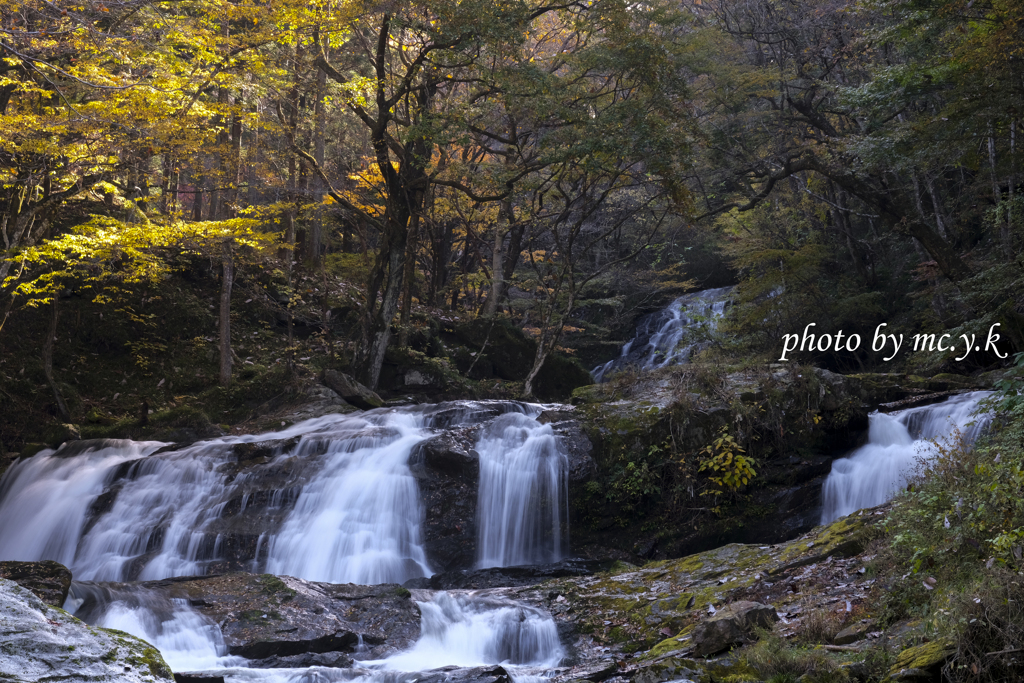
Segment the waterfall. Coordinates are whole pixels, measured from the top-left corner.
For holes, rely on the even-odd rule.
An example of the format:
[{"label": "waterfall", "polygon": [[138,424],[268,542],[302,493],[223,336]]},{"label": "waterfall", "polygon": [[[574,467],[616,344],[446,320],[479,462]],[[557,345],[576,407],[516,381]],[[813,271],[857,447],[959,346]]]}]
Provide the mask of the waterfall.
[{"label": "waterfall", "polygon": [[[436,592],[417,602],[421,615],[421,636],[409,649],[380,660],[355,661],[356,669],[331,669],[329,680],[349,680],[364,676],[368,683],[393,683],[406,680],[392,672],[416,672],[450,666],[470,667],[500,664],[509,667],[555,667],[565,656],[553,618],[542,610],[485,592]],[[245,658],[229,655],[219,626],[193,609],[185,599],[168,598],[157,590],[126,584],[110,584],[74,582],[65,607],[86,623],[121,630],[144,639],[157,647],[173,671],[213,671],[231,681],[251,680],[269,683],[279,680],[287,681],[327,671],[318,667],[314,669],[265,670],[246,668],[249,663]]]},{"label": "waterfall", "polygon": [[73,442],[56,451],[48,450],[14,464],[0,482],[0,560],[32,561],[50,559],[74,568],[78,544],[92,504],[112,480],[120,465],[140,458],[158,449],[163,443],[106,440],[85,443],[85,449]]},{"label": "waterfall", "polygon": [[421,612],[421,636],[412,648],[379,662],[385,669],[404,671],[431,669],[452,665],[468,667],[496,664],[556,667],[565,654],[560,644],[555,623],[549,615],[537,609],[511,601],[483,595],[461,593],[439,592],[432,595],[430,600],[417,603]]},{"label": "waterfall", "polygon": [[591,373],[596,382],[601,382],[613,371],[631,365],[648,370],[686,362],[694,351],[699,349],[706,340],[707,333],[715,328],[718,319],[724,312],[732,287],[726,287],[695,292],[681,296],[664,309],[644,317],[638,322],[636,336],[623,346],[619,357],[593,369]]},{"label": "waterfall", "polygon": [[[72,443],[15,463],[0,481],[0,560],[55,560],[69,567],[77,579],[87,581],[153,580],[225,570],[224,543],[234,543],[232,561],[245,562],[244,568],[337,583],[398,583],[432,573],[422,538],[424,513],[417,482],[408,466],[412,449],[441,429],[461,429],[483,424],[477,450],[481,454],[479,507],[481,562],[485,567],[559,560],[566,544],[566,457],[550,427],[535,421],[543,406],[501,401],[470,401],[318,417],[273,433],[214,439],[175,449],[159,442],[103,441]],[[258,447],[262,460],[246,463],[239,461]],[[244,528],[230,526],[245,513]]]},{"label": "waterfall", "polygon": [[290,575],[316,581],[368,584],[403,582],[414,577],[432,575],[422,545],[420,530],[423,515],[417,485],[407,464],[412,448],[426,437],[422,416],[411,413],[396,412],[387,416],[385,430],[348,441],[335,442],[325,456],[323,469],[315,479],[304,487],[292,512],[276,537],[270,542],[267,572],[279,575]]},{"label": "waterfall", "polygon": [[123,631],[144,639],[156,647],[173,671],[193,671],[231,666],[245,666],[245,658],[229,655],[219,626],[192,609],[187,600],[178,598],[169,599],[156,591],[134,586],[110,586],[75,581],[72,586],[64,607],[73,614],[89,624]]},{"label": "waterfall", "polygon": [[555,562],[563,558],[563,523],[567,522],[567,457],[550,426],[541,424],[532,416],[508,413],[498,417],[484,427],[476,447],[480,461],[480,480],[478,494],[478,566],[482,568]]},{"label": "waterfall", "polygon": [[991,392],[974,392],[955,396],[942,403],[912,408],[890,414],[875,412],[869,416],[868,443],[848,455],[833,462],[832,469],[824,484],[822,521],[823,525],[860,509],[882,504],[891,498],[895,492],[906,486],[908,477],[919,462],[928,460],[936,452],[931,440],[941,440],[951,435],[956,428],[972,443],[992,419],[987,415],[976,415],[978,404]]}]

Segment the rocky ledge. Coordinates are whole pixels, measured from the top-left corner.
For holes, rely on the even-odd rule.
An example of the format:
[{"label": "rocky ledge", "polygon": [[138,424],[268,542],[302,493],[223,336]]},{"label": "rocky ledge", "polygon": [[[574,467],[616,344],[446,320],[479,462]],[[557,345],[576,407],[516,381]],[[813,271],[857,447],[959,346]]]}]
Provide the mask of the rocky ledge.
[{"label": "rocky ledge", "polygon": [[54,681],[89,681],[97,683],[151,683],[173,680],[171,671],[157,650],[147,643],[133,636],[119,631],[89,626],[61,609],[45,603],[32,592],[12,581],[0,578],[0,680],[18,683],[43,680]]}]

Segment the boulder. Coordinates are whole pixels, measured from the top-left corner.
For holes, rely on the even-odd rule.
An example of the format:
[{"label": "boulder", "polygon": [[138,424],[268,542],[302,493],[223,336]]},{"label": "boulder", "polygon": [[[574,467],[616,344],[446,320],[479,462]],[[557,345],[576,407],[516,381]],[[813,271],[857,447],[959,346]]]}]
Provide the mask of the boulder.
[{"label": "boulder", "polygon": [[875,620],[865,619],[857,623],[843,629],[833,638],[834,645],[844,645],[856,642],[867,637],[867,634],[875,629]]},{"label": "boulder", "polygon": [[336,370],[328,370],[324,373],[323,384],[336,393],[345,401],[359,408],[366,410],[381,407],[383,403],[382,399],[375,393],[349,376]]},{"label": "boulder", "polygon": [[9,561],[2,561],[0,565],[0,577],[14,582],[30,591],[45,603],[54,607],[62,607],[67,597],[72,579],[72,573],[65,566],[54,561],[25,562]]},{"label": "boulder", "polygon": [[55,448],[66,442],[81,439],[81,433],[78,425],[73,424],[55,423],[45,427],[42,434],[42,440],[48,444]]},{"label": "boulder", "polygon": [[153,683],[157,681],[174,681],[172,672],[158,651],[146,642],[123,632],[89,626],[60,609],[48,605],[27,589],[7,579],[0,579],[0,632],[3,636],[3,645],[0,649],[0,671],[4,680],[23,681],[53,680],[84,681],[99,683]]},{"label": "boulder", "polygon": [[707,656],[723,651],[734,645],[741,644],[749,640],[754,627],[766,628],[779,619],[774,607],[751,601],[739,601],[724,607],[699,625],[693,630],[692,639],[698,655]]},{"label": "boulder", "polygon": [[425,514],[423,531],[425,551],[435,570],[446,571],[471,567],[476,558],[477,533],[476,528],[476,508],[479,479],[479,457],[474,449],[477,430],[473,428],[450,429],[419,444],[410,456],[410,468],[418,483]]},{"label": "boulder", "polygon": [[[420,634],[420,615],[407,590],[395,584],[369,586],[341,585],[306,581],[290,577],[236,573],[226,575],[183,578],[144,582],[135,586],[170,600],[185,599],[200,616],[220,625],[229,654],[264,661],[263,667],[291,666],[288,662],[309,661],[343,661],[336,657],[311,658],[304,655],[354,652],[361,640],[369,650],[366,657],[376,659],[411,646]],[[127,584],[94,584],[94,595],[131,589]],[[84,602],[77,612],[86,618],[103,606]]]}]

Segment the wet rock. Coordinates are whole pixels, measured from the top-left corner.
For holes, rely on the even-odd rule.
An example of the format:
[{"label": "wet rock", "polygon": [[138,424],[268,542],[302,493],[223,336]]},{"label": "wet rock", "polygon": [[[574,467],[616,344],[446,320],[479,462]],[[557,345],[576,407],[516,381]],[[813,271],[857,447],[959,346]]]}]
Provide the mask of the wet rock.
[{"label": "wet rock", "polygon": [[67,597],[72,579],[72,573],[65,566],[54,561],[25,562],[9,561],[2,561],[0,565],[0,577],[14,582],[30,591],[41,600],[47,604],[56,607],[62,607]]},{"label": "wet rock", "polygon": [[0,579],[0,631],[3,635],[3,645],[0,649],[0,671],[5,679],[17,681],[59,680],[104,683],[149,683],[173,680],[171,671],[158,651],[144,641],[122,632],[88,626],[65,612],[46,604],[30,591],[7,579]]},{"label": "wet rock", "polygon": [[223,676],[214,675],[202,672],[196,673],[174,673],[174,679],[175,683],[226,683]]},{"label": "wet rock", "polygon": [[306,668],[316,666],[332,668],[351,668],[354,662],[350,656],[339,652],[333,652],[317,653],[309,652],[301,654],[288,656],[274,656],[264,659],[249,660],[248,666],[252,668]]},{"label": "wet rock", "polygon": [[693,629],[692,638],[698,655],[707,656],[721,652],[734,645],[746,643],[755,627],[766,628],[779,619],[774,607],[751,601],[739,601],[724,607]]},{"label": "wet rock", "polygon": [[587,576],[611,569],[615,563],[607,560],[593,560],[571,559],[552,564],[504,567],[470,570],[457,570],[436,574],[429,578],[412,579],[404,584],[406,588],[419,588],[435,590],[478,589],[535,585],[554,578]]},{"label": "wet rock", "polygon": [[139,585],[170,598],[185,598],[198,613],[220,625],[229,653],[251,659],[288,658],[299,655],[326,653],[353,653],[361,639],[369,649],[367,657],[378,658],[410,646],[420,634],[420,615],[408,591],[394,584],[371,586],[339,585],[306,581],[289,577],[238,573],[224,575],[146,582]]},{"label": "wet rock", "polygon": [[328,370],[324,373],[323,384],[335,392],[347,402],[355,406],[367,410],[380,407],[384,404],[378,395],[349,376],[336,370]]},{"label": "wet rock", "polygon": [[435,570],[446,571],[471,567],[476,558],[477,531],[476,524],[476,508],[479,479],[479,457],[474,449],[477,431],[473,428],[448,430],[421,443],[410,456],[410,468],[417,481],[424,510],[423,538],[427,556]]}]

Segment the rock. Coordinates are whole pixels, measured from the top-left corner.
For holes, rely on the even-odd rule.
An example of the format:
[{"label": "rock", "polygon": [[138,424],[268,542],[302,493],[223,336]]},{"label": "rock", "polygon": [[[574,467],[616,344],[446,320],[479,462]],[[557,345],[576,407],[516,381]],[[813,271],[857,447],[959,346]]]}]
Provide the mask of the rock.
[{"label": "rock", "polygon": [[[598,471],[596,463],[592,455],[594,447],[580,423],[575,420],[567,420],[553,423],[551,428],[558,436],[562,446],[566,450],[568,462],[568,478],[570,489],[581,484],[591,481],[597,476]],[[571,491],[569,500],[573,500]]]},{"label": "rock", "polygon": [[612,561],[571,559],[552,564],[457,570],[440,573],[427,578],[416,578],[405,583],[404,587],[436,590],[485,589],[492,588],[535,585],[554,578],[589,576],[610,569],[616,564]]},{"label": "rock", "polygon": [[62,607],[67,597],[72,579],[72,573],[65,566],[54,561],[25,562],[9,561],[2,561],[0,565],[0,577],[14,582],[30,591],[45,603],[54,607]]},{"label": "rock", "polygon": [[224,677],[201,672],[196,673],[175,673],[174,676],[175,683],[225,683]]},{"label": "rock", "polygon": [[841,630],[833,639],[833,643],[837,645],[844,645],[856,642],[867,637],[867,634],[875,629],[875,624],[874,620],[864,620]]},{"label": "rock", "polygon": [[941,670],[946,661],[955,653],[956,648],[950,641],[937,640],[903,650],[897,657],[889,672],[889,681],[941,681]]},{"label": "rock", "polygon": [[324,372],[323,384],[335,392],[348,403],[365,410],[381,407],[383,403],[382,399],[375,393],[344,373],[334,370],[328,370]]},{"label": "rock", "polygon": [[196,612],[220,626],[229,654],[258,660],[281,659],[319,653],[352,653],[361,639],[369,649],[366,657],[376,659],[410,646],[420,634],[420,615],[407,590],[393,583],[373,586],[339,585],[306,581],[289,577],[235,573],[217,576],[192,577],[130,584],[75,584],[92,589],[76,612],[87,619],[101,608],[106,595],[134,588],[150,591],[167,600],[186,599]]},{"label": "rock", "polygon": [[55,448],[66,442],[78,440],[82,437],[78,425],[73,424],[55,423],[46,426],[43,431],[42,436],[43,441]]},{"label": "rock", "polygon": [[419,444],[410,455],[410,468],[418,483],[425,514],[423,532],[425,550],[432,567],[441,572],[471,567],[476,559],[477,532],[476,527],[476,508],[479,479],[479,456],[473,448],[476,442],[476,428],[448,430]]},{"label": "rock", "polygon": [[264,659],[249,660],[248,666],[252,668],[306,668],[316,666],[334,668],[350,668],[353,664],[352,658],[345,654],[337,652],[328,652],[324,653],[306,653],[288,656],[274,656]]},{"label": "rock", "polygon": [[697,654],[707,656],[723,651],[734,645],[747,642],[754,627],[766,628],[779,619],[774,607],[750,601],[738,601],[723,608],[695,628],[692,635]]},{"label": "rock", "polygon": [[123,632],[89,626],[60,609],[47,605],[30,591],[7,579],[0,579],[0,632],[3,636],[3,645],[0,649],[0,671],[4,680],[22,681],[57,680],[103,683],[149,683],[174,680],[171,671],[158,651],[146,642]]}]

